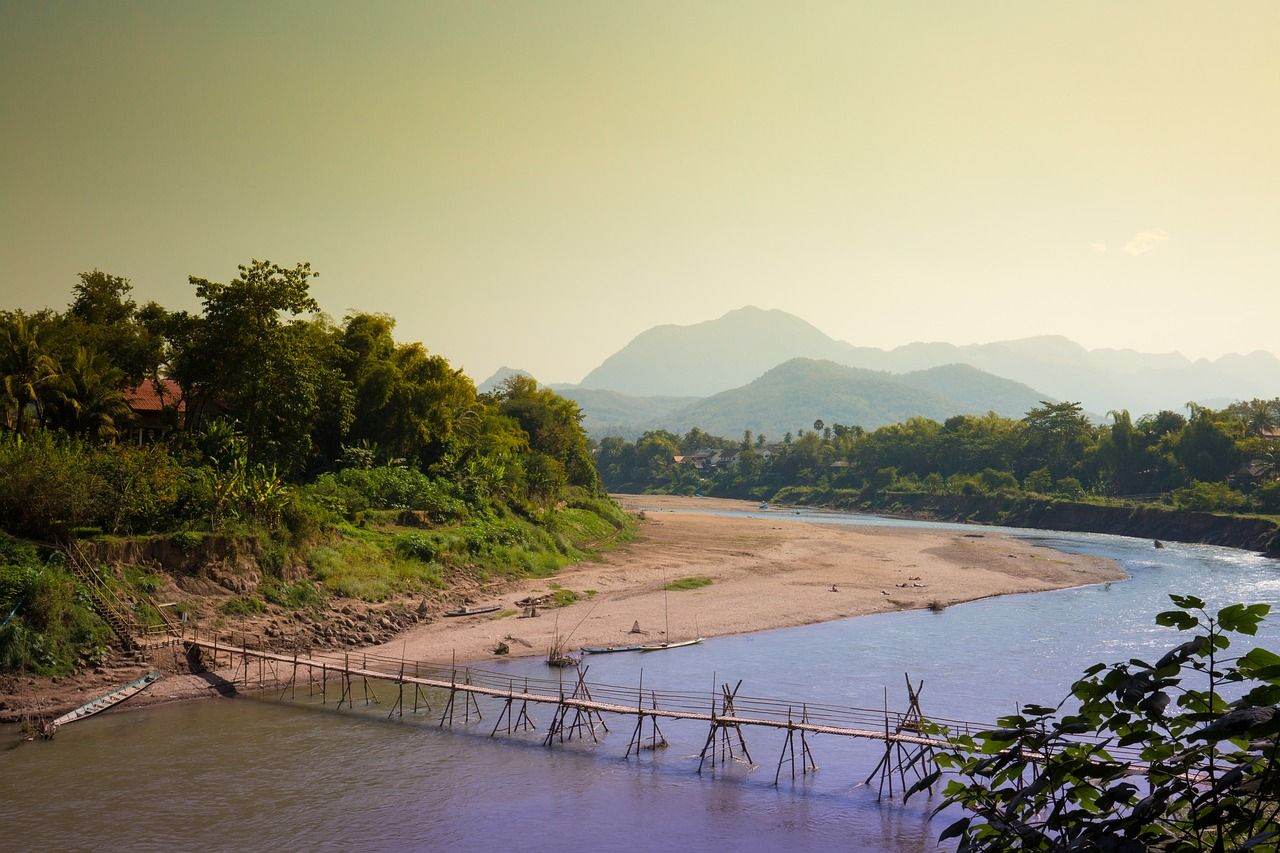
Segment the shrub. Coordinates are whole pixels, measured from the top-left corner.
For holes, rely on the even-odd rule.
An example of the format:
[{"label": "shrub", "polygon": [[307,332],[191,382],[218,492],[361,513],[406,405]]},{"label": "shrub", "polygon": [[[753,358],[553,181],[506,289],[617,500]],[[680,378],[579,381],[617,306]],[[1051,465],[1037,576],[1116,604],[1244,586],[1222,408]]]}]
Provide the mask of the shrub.
[{"label": "shrub", "polygon": [[73,672],[82,653],[99,658],[110,638],[110,631],[93,610],[90,601],[70,574],[61,565],[42,562],[30,547],[0,535],[0,671],[22,671],[45,675],[58,675]]},{"label": "shrub", "polygon": [[1280,480],[1276,480],[1261,487],[1254,494],[1254,500],[1258,510],[1263,513],[1280,514]]},{"label": "shrub", "polygon": [[1054,486],[1054,493],[1061,496],[1073,499],[1081,497],[1084,493],[1083,485],[1076,477],[1065,477],[1057,481]]},{"label": "shrub", "polygon": [[1024,488],[1028,491],[1043,494],[1047,494],[1051,492],[1053,487],[1053,480],[1051,471],[1047,468],[1040,468],[1027,474],[1024,480]]},{"label": "shrub", "polygon": [[314,583],[304,580],[285,582],[274,579],[270,579],[261,585],[260,592],[267,601],[273,604],[291,609],[319,609],[325,604],[326,596]]},{"label": "shrub", "polygon": [[427,562],[431,562],[437,559],[441,551],[441,544],[436,537],[429,534],[419,533],[410,533],[398,537],[396,541],[396,551],[403,556]]},{"label": "shrub", "polygon": [[163,446],[136,447],[117,445],[98,447],[77,439],[39,432],[29,437],[10,436],[0,441],[0,518],[8,531],[44,540],[59,537],[74,529],[96,528],[113,533],[131,533],[167,529],[183,518],[182,499],[189,485],[184,471]]},{"label": "shrub", "polygon": [[1181,509],[1214,512],[1212,511],[1231,512],[1238,511],[1244,507],[1247,501],[1244,495],[1232,489],[1225,483],[1209,483],[1197,481],[1186,487],[1175,490],[1172,495],[1175,506]]},{"label": "shrub", "polygon": [[266,604],[259,598],[248,596],[235,596],[223,602],[218,610],[225,615],[237,617],[245,617],[260,614],[266,612]]}]

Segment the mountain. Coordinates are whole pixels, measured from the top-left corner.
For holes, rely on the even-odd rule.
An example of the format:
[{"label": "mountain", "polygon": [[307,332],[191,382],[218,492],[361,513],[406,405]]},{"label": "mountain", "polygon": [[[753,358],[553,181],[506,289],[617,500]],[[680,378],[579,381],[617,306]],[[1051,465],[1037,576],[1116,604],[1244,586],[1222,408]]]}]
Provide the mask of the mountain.
[{"label": "mountain", "polygon": [[1280,358],[1264,351],[1192,361],[1179,353],[1151,354],[1128,349],[1088,349],[1062,336],[1040,336],[974,345],[916,342],[888,350],[857,346],[831,338],[803,320],[785,312],[747,306],[717,319],[685,326],[662,325],[642,333],[583,378],[582,387],[613,390],[628,395],[706,396],[740,387],[791,358],[821,359],[864,369],[905,373],[959,363],[1036,388],[1053,398],[1081,402],[1087,410],[1100,412],[1126,407],[1136,415],[1166,408],[1179,409],[1188,401],[1229,400],[1280,396]]},{"label": "mountain", "polygon": [[852,347],[834,340],[803,320],[785,312],[748,306],[730,312],[717,319],[686,326],[664,325],[646,330],[588,374],[580,384],[583,388],[608,389],[635,396],[667,395],[682,396],[704,396],[743,385],[785,361],[798,357],[844,361]]},{"label": "mountain", "polygon": [[532,377],[529,372],[524,370],[502,366],[487,379],[477,385],[477,393],[489,393],[499,388],[510,378],[514,376],[525,376]]},{"label": "mountain", "polygon": [[1046,397],[1025,385],[991,375],[965,365],[948,365],[900,375],[850,367],[827,360],[798,358],[784,362],[744,386],[715,394],[672,414],[659,424],[680,433],[696,425],[716,435],[735,436],[747,428],[776,440],[786,433],[811,428],[815,420],[874,428],[922,415],[940,421],[957,414],[982,414],[992,410],[1005,415],[1019,417]]},{"label": "mountain", "polygon": [[854,347],[844,363],[866,368],[899,371],[931,367],[945,362],[960,363],[1037,387],[1053,397],[1081,402],[1086,409],[1101,412],[1125,407],[1136,415],[1166,409],[1181,409],[1188,401],[1232,400],[1280,396],[1280,358],[1261,350],[1247,355],[1226,355],[1214,360],[1191,360],[1178,353],[1154,354],[1125,349],[1088,349],[1062,336],[1042,336],[976,345],[910,344],[890,350]]}]

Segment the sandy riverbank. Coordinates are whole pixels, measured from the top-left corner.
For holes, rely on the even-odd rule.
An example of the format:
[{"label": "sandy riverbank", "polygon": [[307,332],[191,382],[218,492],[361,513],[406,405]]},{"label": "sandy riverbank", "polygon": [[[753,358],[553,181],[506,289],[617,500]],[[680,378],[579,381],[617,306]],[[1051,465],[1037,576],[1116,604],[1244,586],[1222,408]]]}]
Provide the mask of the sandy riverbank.
[{"label": "sandy riverbank", "polygon": [[[446,660],[456,653],[458,662],[492,660],[494,647],[505,641],[512,655],[544,655],[556,634],[572,634],[569,647],[657,641],[664,638],[664,601],[669,613],[672,639],[710,637],[800,625],[867,614],[953,604],[996,595],[1047,590],[1124,579],[1124,572],[1111,560],[1060,552],[979,528],[958,532],[899,527],[847,527],[801,522],[785,509],[760,520],[705,514],[707,509],[755,509],[756,504],[739,501],[665,496],[616,496],[629,510],[646,513],[635,540],[596,560],[569,567],[552,579],[522,581],[503,593],[474,603],[501,605],[499,613],[437,621],[414,628],[374,650],[418,660]],[[217,694],[215,677],[172,674],[129,703],[132,707]],[[551,591],[553,583],[579,594],[581,600],[559,609],[540,609],[536,618],[519,618],[517,600]],[[663,594],[663,584],[694,577],[710,579],[710,585]],[[122,683],[144,670],[103,673],[103,685]],[[64,697],[61,702],[42,703],[46,713],[54,705],[75,705]],[[646,633],[639,636],[628,633],[636,621]]]},{"label": "sandy riverbank", "polygon": [[[896,527],[841,527],[801,522],[784,510],[762,520],[704,514],[707,509],[755,509],[755,504],[728,500],[663,496],[616,496],[629,510],[646,512],[636,540],[594,561],[563,570],[553,581],[585,598],[559,610],[542,610],[537,618],[482,616],[443,620],[415,628],[380,649],[410,658],[476,660],[491,658],[494,647],[505,641],[514,655],[545,654],[558,626],[562,635],[572,632],[569,647],[663,640],[664,597],[669,608],[672,640],[761,631],[874,613],[954,604],[995,595],[1039,591],[1123,579],[1125,574],[1112,560],[1068,554],[981,529],[955,532]],[[548,581],[530,581],[484,603],[515,611],[519,598],[548,591]],[[691,577],[711,579],[701,588],[663,593],[663,584]],[[627,633],[636,621],[647,634],[640,637]]]}]

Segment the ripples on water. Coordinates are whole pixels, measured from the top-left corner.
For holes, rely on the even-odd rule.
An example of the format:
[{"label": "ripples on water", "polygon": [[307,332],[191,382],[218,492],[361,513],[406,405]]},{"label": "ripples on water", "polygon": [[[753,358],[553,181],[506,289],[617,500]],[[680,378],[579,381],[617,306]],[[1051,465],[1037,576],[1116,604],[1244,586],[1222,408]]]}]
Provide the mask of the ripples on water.
[{"label": "ripples on water", "polygon": [[[694,772],[705,731],[699,724],[664,723],[670,749],[624,762],[629,727],[620,719],[600,746],[541,747],[539,734],[489,740],[490,722],[443,732],[428,721],[386,721],[386,705],[337,713],[312,704],[243,699],[189,703],[97,718],[64,730],[55,741],[0,750],[0,849],[306,849],[599,850],[931,850],[947,816],[926,822],[929,802],[877,805],[874,790],[855,787],[876,762],[875,746],[820,737],[811,740],[821,772],[800,781],[771,787],[782,734],[748,732],[748,744],[759,766],[698,777]],[[934,612],[893,613],[727,638],[659,655],[622,654],[590,658],[592,680],[633,684],[643,663],[646,685],[682,687],[743,678],[743,694],[788,696],[867,707],[882,705],[886,685],[892,707],[904,704],[903,672],[925,680],[924,711],[968,719],[992,719],[1029,700],[1056,704],[1082,669],[1094,662],[1153,656],[1169,646],[1173,634],[1152,624],[1170,592],[1198,594],[1214,607],[1237,601],[1280,603],[1280,563],[1242,551],[1175,544],[1156,552],[1149,542],[1109,536],[1010,531],[1046,546],[1118,559],[1132,580],[1102,586],[990,599]],[[821,523],[971,528],[821,512],[800,516]],[[1280,617],[1264,625],[1256,643],[1280,649]],[[517,660],[498,665],[514,675],[547,673],[537,661]],[[544,726],[550,711],[534,712]]]}]

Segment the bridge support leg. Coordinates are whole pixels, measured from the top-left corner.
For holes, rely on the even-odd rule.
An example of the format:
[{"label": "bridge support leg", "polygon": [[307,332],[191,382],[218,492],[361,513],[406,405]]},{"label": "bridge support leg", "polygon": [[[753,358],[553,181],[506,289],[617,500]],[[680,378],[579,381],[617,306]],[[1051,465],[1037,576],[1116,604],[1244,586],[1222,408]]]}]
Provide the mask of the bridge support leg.
[{"label": "bridge support leg", "polygon": [[[516,731],[522,731],[534,730],[538,729],[528,712],[528,700],[523,700],[513,728]],[[528,696],[528,680],[526,677],[523,693]]]}]

